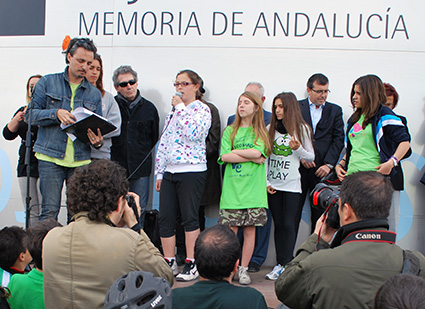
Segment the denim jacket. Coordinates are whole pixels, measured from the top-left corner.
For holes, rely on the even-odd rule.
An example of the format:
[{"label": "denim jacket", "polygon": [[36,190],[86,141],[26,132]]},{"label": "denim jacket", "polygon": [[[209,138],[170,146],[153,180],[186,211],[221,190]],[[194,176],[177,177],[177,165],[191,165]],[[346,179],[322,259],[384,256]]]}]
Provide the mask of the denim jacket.
[{"label": "denim jacket", "polygon": [[[38,152],[56,158],[63,159],[65,156],[68,135],[60,129],[60,122],[57,116],[58,109],[63,109],[71,111],[71,92],[68,75],[68,66],[63,73],[50,74],[45,76],[40,79],[35,88],[32,100],[25,114],[25,119],[28,123],[29,111],[32,110],[31,123],[39,126],[38,136],[34,146],[34,152]],[[101,93],[84,78],[77,90],[74,99],[74,109],[81,106],[102,116]],[[78,161],[90,159],[91,148],[77,139],[74,142],[74,160]]]}]

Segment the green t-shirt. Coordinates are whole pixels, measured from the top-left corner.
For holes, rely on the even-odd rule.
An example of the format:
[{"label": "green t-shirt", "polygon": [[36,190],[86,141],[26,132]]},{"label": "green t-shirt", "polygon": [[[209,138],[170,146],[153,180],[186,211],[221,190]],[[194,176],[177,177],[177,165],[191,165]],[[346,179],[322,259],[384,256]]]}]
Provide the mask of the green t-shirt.
[{"label": "green t-shirt", "polygon": [[[241,163],[227,163],[225,170],[222,192],[220,203],[220,209],[226,209],[268,208],[267,197],[267,190],[265,164],[260,165],[250,161]],[[264,143],[260,138],[256,141],[257,145],[254,143],[255,137],[252,127],[241,127],[237,132],[234,141],[234,145],[233,149],[255,149],[259,151],[265,156],[266,149]],[[233,127],[229,126],[224,130],[221,145],[221,155],[231,153],[231,143],[230,136],[233,131]],[[223,164],[220,156],[218,163]]]},{"label": "green t-shirt", "polygon": [[188,287],[174,289],[172,298],[173,308],[186,309],[201,309],[220,308],[224,309],[227,308],[262,309],[266,309],[267,305],[263,295],[258,291],[253,288],[237,286],[225,281],[219,281],[201,280]]},{"label": "green t-shirt", "polygon": [[376,171],[375,167],[379,166],[381,163],[381,159],[377,150],[374,138],[372,131],[372,125],[369,123],[366,128],[362,128],[362,124],[364,119],[364,115],[362,115],[358,121],[353,125],[348,134],[349,140],[352,146],[347,173],[347,175],[360,171]]},{"label": "green t-shirt", "polygon": [[[89,164],[91,162],[90,160],[76,161],[74,159],[74,145],[72,140],[68,136],[67,140],[67,144],[64,159],[55,158],[41,153],[36,153],[36,158],[41,160],[54,163],[58,165],[66,167],[73,168]],[[76,92],[80,84],[69,83],[72,93],[70,105],[72,112],[74,109],[74,100]]]},{"label": "green t-shirt", "polygon": [[43,284],[43,273],[38,270],[34,268],[29,273],[24,275],[18,274],[13,275],[11,279],[8,287],[10,291],[11,295],[8,299],[11,309],[23,309],[27,308],[40,309],[44,309],[45,307],[44,303]]}]

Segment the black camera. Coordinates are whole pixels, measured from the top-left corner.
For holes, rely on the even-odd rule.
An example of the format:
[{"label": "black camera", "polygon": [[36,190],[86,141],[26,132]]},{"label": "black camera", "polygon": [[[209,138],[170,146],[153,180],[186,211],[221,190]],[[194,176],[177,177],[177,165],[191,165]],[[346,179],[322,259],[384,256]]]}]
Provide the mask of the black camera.
[{"label": "black camera", "polygon": [[133,196],[128,194],[125,197],[130,208],[132,208],[134,213],[137,220],[138,223],[139,221],[139,211],[138,213],[137,205]]},{"label": "black camera", "polygon": [[335,229],[339,229],[340,225],[340,220],[338,212],[339,204],[339,195],[335,193],[333,189],[323,183],[318,183],[310,194],[311,202],[314,207],[325,211],[325,213],[327,216],[326,222],[328,226]]}]

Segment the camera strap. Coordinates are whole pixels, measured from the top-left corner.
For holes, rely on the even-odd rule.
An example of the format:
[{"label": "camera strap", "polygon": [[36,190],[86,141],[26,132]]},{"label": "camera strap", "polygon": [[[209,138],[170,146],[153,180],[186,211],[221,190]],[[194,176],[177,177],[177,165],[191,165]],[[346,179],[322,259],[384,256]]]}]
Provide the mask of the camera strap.
[{"label": "camera strap", "polygon": [[340,244],[344,244],[350,242],[371,242],[386,243],[395,244],[396,237],[396,233],[390,231],[376,230],[371,229],[367,230],[361,230],[350,233]]}]

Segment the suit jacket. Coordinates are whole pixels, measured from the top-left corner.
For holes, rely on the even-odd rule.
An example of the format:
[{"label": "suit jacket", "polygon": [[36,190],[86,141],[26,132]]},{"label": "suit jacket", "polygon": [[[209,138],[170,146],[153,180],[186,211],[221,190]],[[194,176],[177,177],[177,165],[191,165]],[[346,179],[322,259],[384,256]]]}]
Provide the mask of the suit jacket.
[{"label": "suit jacket", "polygon": [[[342,108],[334,103],[326,102],[322,112],[322,116],[316,127],[316,130],[313,137],[313,143],[315,154],[315,162],[317,168],[327,163],[335,166],[342,150],[344,145],[344,127],[342,115]],[[302,114],[305,121],[312,127],[311,117],[309,103],[308,99],[300,100],[299,102]]]}]

